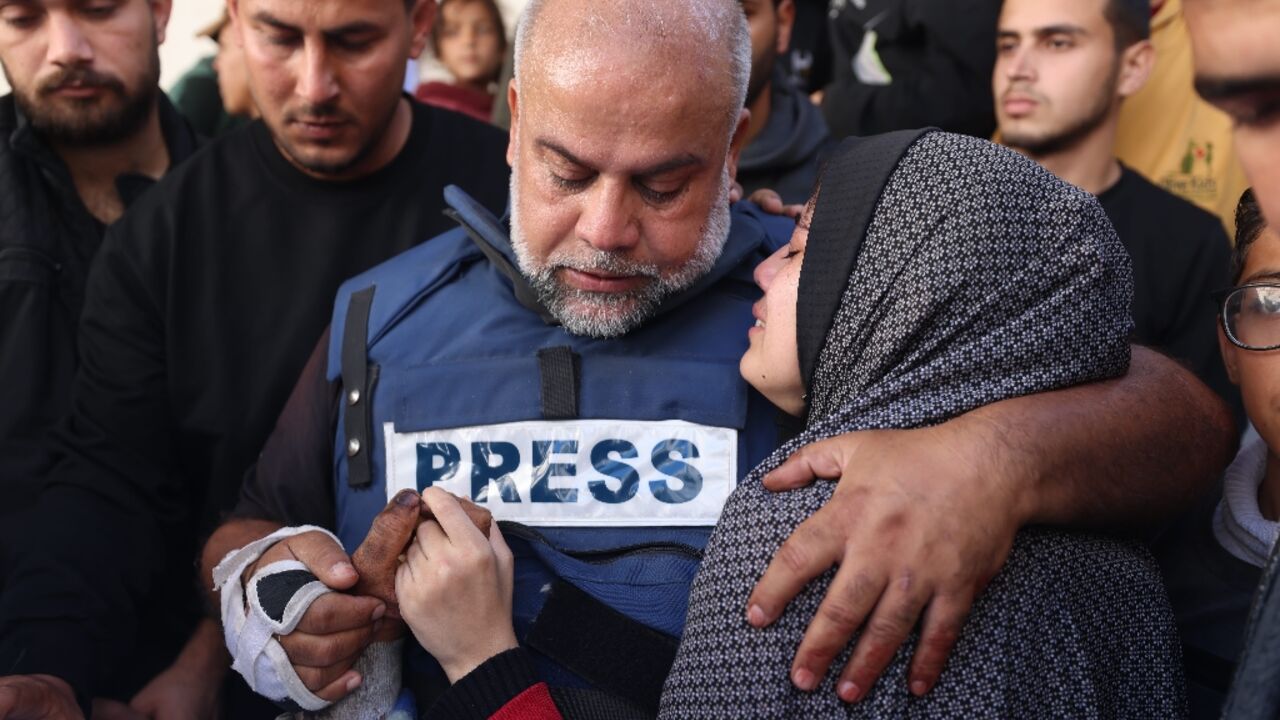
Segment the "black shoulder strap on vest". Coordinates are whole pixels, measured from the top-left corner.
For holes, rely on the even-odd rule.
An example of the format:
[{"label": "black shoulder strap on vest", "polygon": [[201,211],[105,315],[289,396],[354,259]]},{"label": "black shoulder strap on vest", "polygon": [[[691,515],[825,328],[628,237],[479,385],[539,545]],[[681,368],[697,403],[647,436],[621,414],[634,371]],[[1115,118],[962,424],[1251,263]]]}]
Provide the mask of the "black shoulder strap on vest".
[{"label": "black shoulder strap on vest", "polygon": [[797,300],[797,340],[802,377],[805,387],[811,387],[819,353],[830,329],[882,191],[904,154],[917,139],[931,130],[900,131],[861,138],[848,138],[843,141],[822,171],[820,193],[839,200],[819,203],[811,222],[810,238],[835,237],[835,242],[809,242],[801,269],[802,284],[812,287],[832,287],[834,292],[801,293]]},{"label": "black shoulder strap on vest", "polygon": [[371,436],[372,431],[371,408],[371,391],[376,378],[376,367],[369,369],[367,350],[369,320],[375,289],[374,285],[351,294],[346,315],[341,350],[341,368],[343,388],[342,402],[346,404],[344,431],[348,469],[348,485],[353,488],[368,488],[372,483]]},{"label": "black shoulder strap on vest", "polygon": [[443,213],[462,227],[476,246],[497,269],[512,282],[516,299],[523,306],[537,313],[542,321],[548,325],[559,325],[559,321],[543,306],[536,293],[523,275],[507,258],[484,237],[482,231],[473,226],[464,216],[455,209],[447,208]]}]

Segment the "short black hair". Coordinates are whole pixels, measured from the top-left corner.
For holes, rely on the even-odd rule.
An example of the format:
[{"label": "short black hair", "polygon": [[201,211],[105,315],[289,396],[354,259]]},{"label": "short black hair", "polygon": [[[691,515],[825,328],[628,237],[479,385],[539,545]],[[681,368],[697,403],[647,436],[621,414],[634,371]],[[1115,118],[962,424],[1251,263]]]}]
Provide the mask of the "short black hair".
[{"label": "short black hair", "polygon": [[1235,210],[1236,234],[1231,263],[1232,273],[1231,283],[1234,285],[1239,283],[1242,277],[1250,248],[1267,226],[1252,189],[1246,189],[1240,199]]},{"label": "short black hair", "polygon": [[1104,15],[1112,28],[1117,50],[1126,48],[1136,43],[1150,38],[1150,25],[1151,11],[1150,0],[1106,0]]}]

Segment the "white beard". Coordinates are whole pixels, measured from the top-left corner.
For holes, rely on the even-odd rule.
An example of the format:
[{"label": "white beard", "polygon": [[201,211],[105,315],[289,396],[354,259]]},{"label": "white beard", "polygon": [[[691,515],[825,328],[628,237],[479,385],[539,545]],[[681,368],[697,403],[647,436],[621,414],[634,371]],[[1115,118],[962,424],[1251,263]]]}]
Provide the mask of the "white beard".
[{"label": "white beard", "polygon": [[[653,316],[664,300],[688,288],[711,270],[720,256],[729,233],[731,220],[728,200],[731,180],[726,170],[716,198],[700,231],[700,238],[692,256],[687,262],[664,275],[661,269],[651,264],[637,263],[620,253],[599,250],[578,242],[573,248],[557,250],[544,260],[534,258],[526,241],[519,217],[519,153],[510,176],[511,220],[511,240],[519,268],[545,307],[571,334],[599,338],[617,337],[632,331]],[[564,268],[648,277],[648,281],[637,289],[621,293],[590,292],[567,286],[557,279],[557,271]]]}]

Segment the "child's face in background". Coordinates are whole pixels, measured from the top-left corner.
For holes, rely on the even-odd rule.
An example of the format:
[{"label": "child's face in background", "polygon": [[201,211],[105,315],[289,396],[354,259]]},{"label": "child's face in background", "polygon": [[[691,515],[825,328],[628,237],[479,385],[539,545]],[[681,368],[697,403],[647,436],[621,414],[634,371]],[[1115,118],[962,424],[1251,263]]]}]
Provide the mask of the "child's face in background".
[{"label": "child's face in background", "polygon": [[[1225,365],[1232,380],[1239,385],[1249,419],[1273,453],[1280,449],[1280,350],[1259,351],[1242,349],[1229,342],[1219,327],[1220,343]],[[1280,282],[1280,235],[1271,227],[1266,227],[1250,247],[1238,285]],[[1253,308],[1238,322],[1241,326],[1238,332],[1247,334],[1246,340],[1257,342],[1274,336],[1275,332],[1267,332],[1265,328],[1245,328],[1247,322],[1256,325],[1280,325],[1274,314],[1266,311],[1270,308]]]},{"label": "child's face in background", "polygon": [[454,0],[443,5],[440,20],[442,24],[439,40],[439,60],[454,77],[457,84],[486,89],[489,83],[496,81],[502,62],[502,28],[494,21],[484,3],[465,0]]}]

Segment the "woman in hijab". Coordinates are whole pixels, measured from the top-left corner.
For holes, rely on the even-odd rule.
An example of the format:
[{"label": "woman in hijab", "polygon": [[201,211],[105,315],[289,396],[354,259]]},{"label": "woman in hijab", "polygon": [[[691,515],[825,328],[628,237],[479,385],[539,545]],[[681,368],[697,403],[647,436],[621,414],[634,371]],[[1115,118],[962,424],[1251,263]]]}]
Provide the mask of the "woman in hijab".
[{"label": "woman in hijab", "polygon": [[1128,258],[1096,201],[1013,152],[973,138],[926,131],[847,141],[832,159],[790,245],[756,274],[766,291],[742,366],[743,376],[783,411],[802,418],[803,430],[745,478],[726,505],[693,586],[685,632],[663,695],[661,718],[758,717],[980,717],[1007,718],[1176,717],[1185,713],[1178,643],[1168,602],[1153,563],[1142,548],[1109,540],[1035,529],[1020,533],[1005,566],[977,601],[937,685],[923,698],[908,692],[909,640],[862,702],[847,705],[836,695],[836,682],[853,649],[846,646],[814,693],[799,692],[787,677],[791,660],[830,583],[834,569],[809,584],[774,624],[758,630],[744,620],[749,593],[784,540],[833,495],[835,483],[825,481],[780,494],[764,489],[760,480],[801,446],[853,430],[922,427],[939,423],[994,401],[1122,375],[1128,369],[1131,283]]}]

